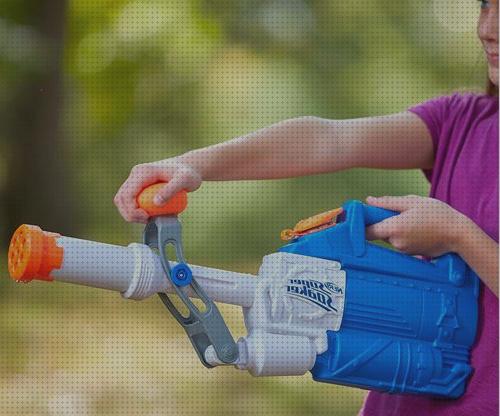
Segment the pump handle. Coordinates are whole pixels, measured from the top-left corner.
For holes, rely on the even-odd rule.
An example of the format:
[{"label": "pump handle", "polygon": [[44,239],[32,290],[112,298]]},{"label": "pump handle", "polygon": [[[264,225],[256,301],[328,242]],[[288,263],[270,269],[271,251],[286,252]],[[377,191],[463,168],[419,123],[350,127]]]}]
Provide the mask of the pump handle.
[{"label": "pump handle", "polygon": [[184,189],[173,195],[164,205],[156,205],[153,200],[160,188],[166,184],[166,182],[161,182],[149,186],[142,190],[137,196],[137,201],[138,207],[144,210],[150,217],[154,217],[164,215],[177,215],[184,211],[187,206],[187,193]]}]

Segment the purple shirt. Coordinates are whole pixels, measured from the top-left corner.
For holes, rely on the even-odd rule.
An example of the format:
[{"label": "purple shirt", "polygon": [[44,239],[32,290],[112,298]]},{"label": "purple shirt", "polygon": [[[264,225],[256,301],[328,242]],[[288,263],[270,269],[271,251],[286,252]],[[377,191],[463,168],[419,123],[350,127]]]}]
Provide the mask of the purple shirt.
[{"label": "purple shirt", "polygon": [[[433,169],[423,171],[431,183],[430,196],[447,203],[473,220],[486,233],[498,243],[498,97],[471,94],[456,94],[449,96],[435,98],[408,109],[419,116],[426,124],[433,139],[435,159]],[[482,283],[480,299],[480,309],[477,338],[472,351],[471,359],[474,372],[468,383],[465,394],[457,400],[434,399],[422,396],[402,395],[391,395],[386,393],[370,392],[359,415],[370,416],[430,415],[435,416],[498,415],[498,298]]]}]

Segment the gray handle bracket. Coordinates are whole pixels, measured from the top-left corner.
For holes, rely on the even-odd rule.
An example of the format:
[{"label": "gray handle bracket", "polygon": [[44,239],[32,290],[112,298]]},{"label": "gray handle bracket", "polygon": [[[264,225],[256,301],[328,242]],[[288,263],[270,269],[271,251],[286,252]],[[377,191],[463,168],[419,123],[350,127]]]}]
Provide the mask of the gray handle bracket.
[{"label": "gray handle bracket", "polygon": [[[188,336],[203,365],[209,368],[214,367],[206,361],[204,353],[209,346],[213,346],[218,359],[222,362],[228,364],[234,363],[238,358],[238,348],[218,309],[215,304],[206,294],[193,277],[188,285],[182,286],[176,283],[172,277],[172,272],[166,250],[168,244],[172,244],[175,249],[177,260],[187,266],[184,258],[182,246],[182,230],[180,222],[176,216],[159,216],[150,220],[144,229],[143,242],[150,247],[159,251],[162,267],[167,278],[182,302],[189,311],[189,316],[185,316],[180,312],[166,293],[158,293],[163,303],[184,329]],[[189,286],[196,295],[203,303],[204,309],[200,310],[190,299],[184,291]]]}]

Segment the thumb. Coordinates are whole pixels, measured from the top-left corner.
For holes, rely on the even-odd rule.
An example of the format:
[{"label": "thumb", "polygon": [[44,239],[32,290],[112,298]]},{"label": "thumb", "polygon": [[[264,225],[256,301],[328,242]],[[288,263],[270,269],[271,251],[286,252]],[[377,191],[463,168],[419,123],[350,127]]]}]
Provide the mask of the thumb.
[{"label": "thumb", "polygon": [[366,198],[367,204],[371,205],[392,210],[402,212],[409,209],[415,207],[421,197],[414,195],[409,195],[407,196],[390,196],[374,197],[370,196]]},{"label": "thumb", "polygon": [[158,191],[153,199],[154,204],[160,206],[164,204],[174,195],[178,192],[182,190],[184,186],[184,181],[180,178],[174,178],[163,186]]}]

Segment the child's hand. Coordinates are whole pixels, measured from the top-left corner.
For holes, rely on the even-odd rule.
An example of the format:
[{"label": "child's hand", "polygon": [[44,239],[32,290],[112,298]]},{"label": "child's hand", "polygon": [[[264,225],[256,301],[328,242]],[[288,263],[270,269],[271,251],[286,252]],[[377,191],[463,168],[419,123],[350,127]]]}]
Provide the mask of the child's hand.
[{"label": "child's hand", "polygon": [[400,214],[368,227],[365,232],[368,240],[384,240],[399,250],[409,254],[435,257],[450,252],[456,252],[461,239],[464,238],[463,233],[467,229],[466,224],[471,221],[464,215],[457,211],[447,204],[436,199],[411,195],[399,197],[386,196],[377,198],[371,197],[366,198],[368,204],[401,212]]},{"label": "child's hand", "polygon": [[194,169],[190,166],[174,158],[156,162],[141,164],[134,166],[125,182],[122,185],[114,198],[114,202],[125,221],[146,223],[149,217],[144,210],[138,208],[136,198],[139,193],[147,186],[164,181],[169,183],[160,189],[153,201],[158,205],[162,205],[171,197],[181,190],[194,191],[200,187],[202,180],[201,175]]}]

